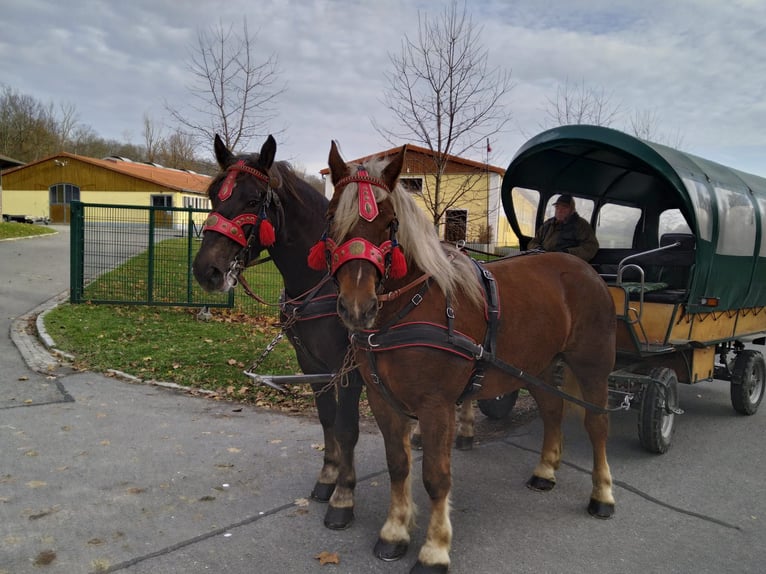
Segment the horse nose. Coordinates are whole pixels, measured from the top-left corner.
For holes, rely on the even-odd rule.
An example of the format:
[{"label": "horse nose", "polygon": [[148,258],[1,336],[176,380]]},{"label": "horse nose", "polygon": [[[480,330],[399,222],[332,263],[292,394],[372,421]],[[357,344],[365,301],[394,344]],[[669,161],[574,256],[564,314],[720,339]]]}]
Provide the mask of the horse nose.
[{"label": "horse nose", "polygon": [[377,297],[373,297],[360,301],[356,299],[349,301],[346,297],[339,295],[337,303],[337,308],[338,314],[342,320],[350,330],[368,329],[372,327],[375,319],[377,315],[378,305]]},{"label": "horse nose", "polygon": [[192,270],[195,278],[202,288],[209,292],[218,291],[222,289],[224,281],[224,273],[216,266],[210,263],[204,264],[196,258],[192,266]]}]

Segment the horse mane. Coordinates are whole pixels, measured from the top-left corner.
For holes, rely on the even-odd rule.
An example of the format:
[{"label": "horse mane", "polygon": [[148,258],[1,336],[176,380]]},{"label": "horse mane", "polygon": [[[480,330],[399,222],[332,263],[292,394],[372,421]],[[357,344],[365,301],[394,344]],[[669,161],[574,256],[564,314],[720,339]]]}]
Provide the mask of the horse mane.
[{"label": "horse mane", "polygon": [[[390,193],[383,189],[373,185],[375,197],[378,204],[390,198],[399,223],[397,239],[405,255],[409,268],[414,263],[420,270],[432,276],[445,295],[452,296],[461,288],[473,303],[479,304],[482,300],[482,293],[472,261],[452,245],[441,242],[431,221],[402,185],[398,183]],[[339,200],[334,217],[336,241],[347,236],[359,219],[357,183],[347,185]],[[383,169],[388,163],[381,158],[372,158],[356,168],[366,170],[370,176],[380,179]]]}]

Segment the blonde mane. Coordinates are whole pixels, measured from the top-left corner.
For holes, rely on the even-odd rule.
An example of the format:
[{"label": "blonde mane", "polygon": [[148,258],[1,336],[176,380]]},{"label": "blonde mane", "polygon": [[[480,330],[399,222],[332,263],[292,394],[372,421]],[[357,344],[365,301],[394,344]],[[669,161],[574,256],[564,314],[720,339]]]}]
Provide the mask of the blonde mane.
[{"label": "blonde mane", "polygon": [[[436,230],[424,211],[418,206],[403,186],[398,183],[389,195],[386,190],[373,186],[375,197],[378,204],[390,198],[399,223],[397,237],[410,269],[415,266],[425,273],[431,275],[446,296],[452,296],[462,289],[470,301],[477,304],[482,301],[482,290],[477,278],[473,263],[453,246],[440,242]],[[339,199],[334,218],[334,240],[339,241],[346,237],[357,223],[359,217],[358,206],[357,183],[348,184]],[[358,168],[366,170],[370,176],[379,178],[387,162],[376,157]]]}]

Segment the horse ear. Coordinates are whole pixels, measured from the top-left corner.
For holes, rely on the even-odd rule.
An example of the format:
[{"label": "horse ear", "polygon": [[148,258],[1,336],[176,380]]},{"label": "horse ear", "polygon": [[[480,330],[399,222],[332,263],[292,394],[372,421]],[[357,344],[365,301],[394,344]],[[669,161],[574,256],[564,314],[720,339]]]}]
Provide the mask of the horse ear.
[{"label": "horse ear", "polygon": [[331,173],[331,180],[334,185],[349,174],[348,168],[345,162],[340,155],[336,141],[332,140],[328,161],[328,165]]},{"label": "horse ear", "polygon": [[403,168],[407,146],[406,144],[401,147],[400,152],[396,154],[384,169],[382,173],[382,178],[390,190],[394,190],[400,174]]},{"label": "horse ear", "polygon": [[276,141],[272,135],[270,134],[267,138],[262,147],[259,156],[259,163],[267,170],[271,168],[275,158],[277,146]]},{"label": "horse ear", "polygon": [[219,165],[222,169],[226,168],[232,163],[233,155],[231,151],[226,146],[218,134],[216,132],[214,140],[214,149],[216,158]]}]

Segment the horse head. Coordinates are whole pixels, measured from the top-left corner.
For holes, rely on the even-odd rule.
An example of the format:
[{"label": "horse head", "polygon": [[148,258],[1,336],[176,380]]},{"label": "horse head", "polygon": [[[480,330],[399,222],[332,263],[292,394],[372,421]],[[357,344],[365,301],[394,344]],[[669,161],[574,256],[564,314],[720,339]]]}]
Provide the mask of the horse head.
[{"label": "horse head", "polygon": [[332,142],[329,158],[329,165],[334,191],[328,210],[329,227],[325,243],[330,269],[339,287],[338,313],[348,328],[354,330],[368,328],[374,323],[378,308],[378,292],[388,279],[401,279],[407,272],[406,260],[397,241],[398,223],[394,194],[406,151],[405,147],[389,161],[373,160],[360,164],[346,164],[341,157],[335,142]]},{"label": "horse head", "polygon": [[213,209],[203,227],[203,242],[193,264],[193,275],[206,291],[227,291],[237,284],[239,273],[266,248],[271,247],[278,240],[284,215],[277,190],[282,184],[276,169],[272,169],[276,150],[276,141],[270,134],[258,154],[253,154],[237,156],[230,151],[217,134],[214,141],[215,155],[221,170],[209,186],[208,193]]}]

